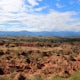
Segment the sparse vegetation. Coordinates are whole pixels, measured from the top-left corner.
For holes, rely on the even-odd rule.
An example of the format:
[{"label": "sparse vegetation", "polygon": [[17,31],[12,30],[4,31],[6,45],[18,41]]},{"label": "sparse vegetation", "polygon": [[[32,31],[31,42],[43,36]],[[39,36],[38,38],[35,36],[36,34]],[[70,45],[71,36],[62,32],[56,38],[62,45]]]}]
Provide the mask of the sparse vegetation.
[{"label": "sparse vegetation", "polygon": [[76,37],[77,38],[71,37],[72,38],[65,37],[67,38],[53,37],[0,37],[0,80],[80,80],[80,47],[80,38]]}]

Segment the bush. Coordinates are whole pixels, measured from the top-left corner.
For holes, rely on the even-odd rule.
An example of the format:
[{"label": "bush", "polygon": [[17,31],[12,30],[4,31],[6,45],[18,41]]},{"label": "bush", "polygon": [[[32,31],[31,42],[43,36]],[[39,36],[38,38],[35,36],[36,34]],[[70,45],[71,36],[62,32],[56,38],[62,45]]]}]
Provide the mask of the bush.
[{"label": "bush", "polygon": [[56,76],[51,79],[52,80],[68,80],[65,78],[63,78],[59,76]]},{"label": "bush", "polygon": [[80,71],[77,71],[75,74],[71,75],[70,80],[80,80]]}]

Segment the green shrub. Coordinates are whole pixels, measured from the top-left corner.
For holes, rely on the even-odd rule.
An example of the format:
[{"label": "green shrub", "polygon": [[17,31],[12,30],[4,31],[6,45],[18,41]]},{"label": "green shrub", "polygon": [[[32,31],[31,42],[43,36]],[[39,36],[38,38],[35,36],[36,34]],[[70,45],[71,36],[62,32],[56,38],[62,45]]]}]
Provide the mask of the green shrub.
[{"label": "green shrub", "polygon": [[80,80],[80,71],[75,72],[77,73],[71,75],[70,80]]},{"label": "green shrub", "polygon": [[66,80],[68,79],[58,76],[56,76],[51,79],[52,80]]}]

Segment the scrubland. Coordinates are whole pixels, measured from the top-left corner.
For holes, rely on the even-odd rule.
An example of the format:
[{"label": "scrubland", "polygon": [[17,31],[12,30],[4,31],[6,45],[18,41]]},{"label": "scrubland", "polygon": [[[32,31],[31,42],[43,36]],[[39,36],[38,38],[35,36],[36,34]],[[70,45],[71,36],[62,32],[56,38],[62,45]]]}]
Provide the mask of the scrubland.
[{"label": "scrubland", "polygon": [[6,36],[8,37],[0,37],[0,80],[80,80],[80,37],[29,37],[31,36],[26,37],[22,36],[23,37],[10,37]]}]

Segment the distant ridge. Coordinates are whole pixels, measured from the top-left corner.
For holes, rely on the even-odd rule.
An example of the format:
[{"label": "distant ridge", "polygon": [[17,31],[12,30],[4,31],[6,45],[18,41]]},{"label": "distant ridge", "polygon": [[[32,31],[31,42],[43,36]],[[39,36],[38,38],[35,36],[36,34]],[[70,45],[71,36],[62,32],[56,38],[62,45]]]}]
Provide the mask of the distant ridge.
[{"label": "distant ridge", "polygon": [[50,32],[46,31],[39,32],[35,32],[23,31],[0,31],[0,36],[80,36],[80,32],[77,32],[65,31],[53,32],[55,31]]}]

